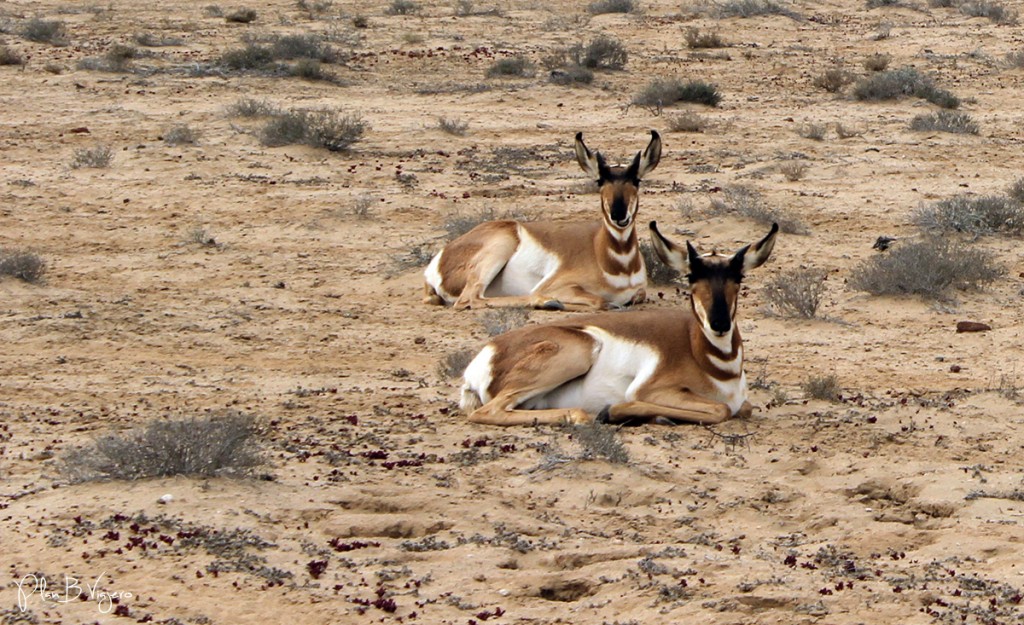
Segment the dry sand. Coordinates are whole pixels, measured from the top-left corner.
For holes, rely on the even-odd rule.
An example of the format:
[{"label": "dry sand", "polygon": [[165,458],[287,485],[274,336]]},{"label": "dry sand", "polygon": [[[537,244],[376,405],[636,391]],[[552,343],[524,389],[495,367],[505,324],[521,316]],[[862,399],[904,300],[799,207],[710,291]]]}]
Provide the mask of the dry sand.
[{"label": "dry sand", "polygon": [[[319,14],[285,1],[260,2],[252,24],[230,24],[195,2],[12,2],[0,4],[1,39],[27,63],[0,67],[0,247],[32,250],[49,264],[42,284],[0,277],[0,623],[324,623],[1022,623],[1022,410],[1013,394],[1024,375],[1020,239],[992,235],[976,242],[1007,266],[1007,277],[980,291],[951,293],[955,301],[870,296],[846,283],[879,235],[914,237],[911,212],[922,204],[964,193],[1002,193],[1024,170],[1023,70],[1005,65],[1005,54],[1024,50],[1021,29],[914,1],[869,10],[861,0],[793,3],[797,15],[716,19],[669,2],[644,1],[639,14],[589,16],[580,2],[475,4],[478,15],[457,16],[455,3],[425,3],[418,15],[385,15],[389,4],[336,1]],[[625,464],[588,456],[579,434],[559,427],[504,429],[468,425],[455,406],[457,383],[438,374],[443,356],[484,343],[483,314],[424,306],[418,260],[443,245],[445,221],[487,210],[521,212],[553,219],[596,219],[597,199],[571,157],[572,135],[583,130],[590,146],[622,160],[645,146],[650,128],[663,131],[666,155],[644,184],[640,222],[656,218],[670,236],[731,250],[764,234],[765,224],[705,210],[719,188],[744,183],[804,222],[810,234],[780,236],[772,261],[750,278],[740,310],[756,415],[715,427],[630,427],[615,434],[630,456]],[[66,451],[155,420],[194,417],[234,410],[258,416],[271,480],[174,478],[72,484],[59,466]],[[910,118],[936,109],[917,99],[867,103],[813,86],[813,79],[838,63],[860,77],[864,57],[891,54],[891,67],[913,65],[956,94],[981,128],[978,136],[909,130]],[[341,85],[249,72],[194,75],[248,36],[325,32],[350,59],[328,66]],[[304,146],[264,147],[257,136],[263,121],[227,116],[224,110],[241,98],[264,98],[282,108],[331,107],[360,114],[370,128],[348,154]],[[630,54],[624,71],[598,71],[592,85],[573,89],[549,83],[543,57],[603,32],[619,38]],[[818,320],[782,319],[765,311],[764,283],[798,267],[829,271]],[[627,103],[653,77],[714,81],[724,96],[719,108],[672,106],[661,117]],[[32,593],[18,609],[18,584],[34,573],[62,591],[66,576],[123,596],[115,607],[94,598],[63,604]],[[88,71],[77,65],[140,33],[181,40],[179,46],[151,47],[124,72]],[[32,17],[63,20],[70,46],[28,42],[16,33]],[[537,63],[532,78],[484,79],[493,61],[515,52]],[[833,373],[843,387],[842,401],[805,400],[804,381]],[[689,27],[719,32],[731,47],[699,53],[685,48]],[[114,150],[109,168],[73,168],[74,152],[97,145]],[[671,132],[668,119],[686,109],[698,112],[709,125],[702,133]],[[650,308],[687,305],[680,287],[650,287]],[[167,146],[161,137],[179,123],[200,133],[196,144]],[[794,158],[809,164],[804,177],[789,182],[778,166]],[[440,131],[439,115],[469,123],[464,137]],[[960,320],[988,322],[989,333],[956,334]],[[827,128],[820,142],[799,132],[816,123]],[[859,133],[841,140],[834,124]],[[529,312],[530,324],[557,314]]]}]

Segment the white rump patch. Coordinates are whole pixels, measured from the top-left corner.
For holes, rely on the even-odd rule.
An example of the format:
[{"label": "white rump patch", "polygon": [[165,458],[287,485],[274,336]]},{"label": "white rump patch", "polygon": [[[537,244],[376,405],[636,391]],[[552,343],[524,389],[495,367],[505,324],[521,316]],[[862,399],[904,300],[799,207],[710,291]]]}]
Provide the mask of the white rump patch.
[{"label": "white rump patch", "polygon": [[496,350],[492,344],[488,344],[476,355],[466,368],[463,377],[464,381],[460,399],[460,407],[465,412],[469,412],[492,399],[488,392],[493,378],[492,363]]},{"label": "white rump patch", "polygon": [[443,299],[450,304],[454,302],[456,298],[444,290],[442,286],[443,281],[439,269],[442,254],[444,253],[443,249],[434,256],[424,271],[424,277],[427,284]]}]

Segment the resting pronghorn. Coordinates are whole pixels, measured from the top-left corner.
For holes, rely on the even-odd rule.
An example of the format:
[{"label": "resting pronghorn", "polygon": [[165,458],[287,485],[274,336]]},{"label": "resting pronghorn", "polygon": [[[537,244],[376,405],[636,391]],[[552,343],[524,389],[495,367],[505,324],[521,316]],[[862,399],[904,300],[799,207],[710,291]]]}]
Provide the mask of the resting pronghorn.
[{"label": "resting pronghorn", "polygon": [[778,230],[777,223],[763,239],[728,256],[715,253],[699,255],[688,241],[685,251],[661,235],[651,221],[652,241],[660,260],[687,275],[691,288],[690,305],[684,309],[639,311],[594,314],[545,325],[523,327],[492,339],[474,358],[465,371],[460,405],[472,422],[499,425],[543,423],[585,423],[596,419],[607,422],[641,421],[717,423],[736,415],[749,415],[741,336],[735,322],[740,284],[746,272],[763,264],[771,253]]},{"label": "resting pronghorn", "polygon": [[603,220],[582,223],[494,221],[483,223],[450,243],[432,259],[425,272],[425,303],[451,304],[456,308],[523,306],[564,310],[595,310],[641,302],[645,299],[646,271],[634,228],[640,180],[657,166],[661,155],[661,140],[657,131],[651,131],[651,140],[645,150],[637,154],[628,167],[609,167],[601,154],[593,152],[584,144],[581,132],[575,136],[575,153],[581,168],[598,180]]}]

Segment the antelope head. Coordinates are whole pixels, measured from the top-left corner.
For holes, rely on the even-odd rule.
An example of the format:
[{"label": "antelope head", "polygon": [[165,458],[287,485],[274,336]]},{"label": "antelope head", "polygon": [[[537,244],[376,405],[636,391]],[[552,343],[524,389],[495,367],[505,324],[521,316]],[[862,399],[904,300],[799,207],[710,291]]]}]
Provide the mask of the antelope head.
[{"label": "antelope head", "polygon": [[662,145],[659,133],[652,130],[650,143],[643,151],[636,154],[628,167],[609,166],[600,152],[592,152],[583,142],[582,132],[576,134],[575,151],[578,162],[584,171],[597,180],[600,191],[603,217],[608,227],[618,231],[624,231],[632,226],[638,207],[639,190],[640,180],[657,166],[661,158]]}]

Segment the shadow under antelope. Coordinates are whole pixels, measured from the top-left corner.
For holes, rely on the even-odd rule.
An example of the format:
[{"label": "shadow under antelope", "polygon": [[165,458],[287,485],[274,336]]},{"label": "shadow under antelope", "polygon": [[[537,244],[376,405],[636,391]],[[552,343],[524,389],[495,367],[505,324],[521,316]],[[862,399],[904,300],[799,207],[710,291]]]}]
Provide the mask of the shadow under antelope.
[{"label": "shadow under antelope", "polygon": [[575,154],[582,169],[596,179],[599,184],[602,220],[592,222],[521,222],[509,220],[485,222],[450,243],[433,258],[425,271],[424,302],[430,304],[450,304],[456,309],[523,306],[559,310],[597,310],[620,307],[644,301],[647,276],[634,227],[641,179],[659,164],[662,148],[661,136],[652,129],[650,142],[643,152],[638,152],[627,167],[609,166],[600,152],[593,152],[584,144],[582,133],[576,133]]},{"label": "shadow under antelope", "polygon": [[713,253],[700,255],[688,241],[684,250],[663,236],[651,221],[651,239],[659,259],[688,277],[691,289],[689,305],[681,308],[592,314],[545,325],[525,326],[494,338],[476,355],[465,370],[460,405],[472,422],[496,425],[518,425],[540,423],[586,423],[596,419],[603,422],[719,423],[733,416],[749,416],[753,408],[747,400],[742,341],[735,320],[741,283],[747,272],[765,263],[772,251],[779,228],[775,223],[765,237],[730,256]]}]

